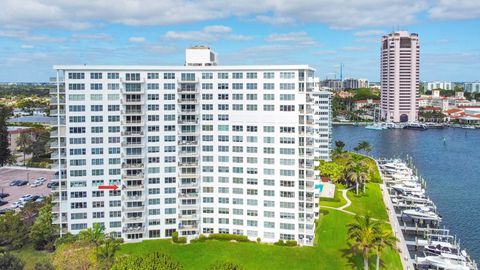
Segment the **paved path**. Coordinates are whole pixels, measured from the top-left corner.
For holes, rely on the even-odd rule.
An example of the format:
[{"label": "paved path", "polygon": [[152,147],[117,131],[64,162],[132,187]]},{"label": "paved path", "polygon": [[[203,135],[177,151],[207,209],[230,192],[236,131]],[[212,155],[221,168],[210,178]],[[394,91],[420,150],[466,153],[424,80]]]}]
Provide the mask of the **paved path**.
[{"label": "paved path", "polygon": [[342,195],[346,202],[346,204],[338,208],[338,210],[342,210],[350,206],[351,204],[351,200],[348,198],[347,193],[348,191],[353,189],[355,187],[351,187],[347,189],[343,189],[342,191]]}]

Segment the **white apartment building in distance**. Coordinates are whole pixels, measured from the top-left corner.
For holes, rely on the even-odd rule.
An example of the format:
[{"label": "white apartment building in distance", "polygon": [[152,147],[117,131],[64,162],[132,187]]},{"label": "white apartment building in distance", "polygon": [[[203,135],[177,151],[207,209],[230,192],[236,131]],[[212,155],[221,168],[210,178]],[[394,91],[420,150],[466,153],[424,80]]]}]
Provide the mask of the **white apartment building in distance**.
[{"label": "white apartment building in distance", "polygon": [[[224,66],[217,65],[216,56],[208,47],[193,47],[186,50],[186,66],[57,66],[57,89],[52,98],[52,114],[58,117],[58,126],[52,133],[54,154],[59,186],[54,187],[54,222],[60,225],[61,232],[76,233],[97,223],[103,225],[107,231],[128,241],[170,237],[174,231],[191,239],[201,234],[224,233],[245,235],[254,241],[258,236],[262,241],[295,240],[302,245],[312,245],[315,231],[315,220],[318,215],[319,172],[314,170],[321,157],[329,158],[328,146],[330,142],[329,120],[329,95],[314,91],[314,69],[306,65]],[[59,77],[64,77],[64,89],[60,82]]]},{"label": "white apartment building in distance", "polygon": [[476,81],[474,82],[465,83],[464,85],[464,91],[467,93],[480,93],[480,81]]},{"label": "white apartment building in distance", "polygon": [[414,122],[418,120],[419,80],[419,55],[420,51],[418,35],[413,33],[411,34],[405,31],[389,33],[387,36],[383,36],[381,46],[381,116],[384,121],[389,122]]},{"label": "white apartment building in distance", "polygon": [[353,89],[364,88],[368,88],[369,86],[369,81],[366,79],[361,79],[349,78],[345,78],[343,82],[343,88],[346,89]]},{"label": "white apartment building in distance", "polygon": [[430,81],[432,82],[427,82],[425,85],[426,90],[430,91],[438,89],[445,90],[454,90],[452,82],[442,81]]}]

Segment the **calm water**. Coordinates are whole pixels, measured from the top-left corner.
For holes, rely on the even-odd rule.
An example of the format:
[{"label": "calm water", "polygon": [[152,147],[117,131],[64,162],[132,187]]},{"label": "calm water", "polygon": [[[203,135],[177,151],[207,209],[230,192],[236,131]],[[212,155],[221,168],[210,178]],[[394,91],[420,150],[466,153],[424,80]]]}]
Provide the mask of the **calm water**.
[{"label": "calm water", "polygon": [[340,126],[333,129],[333,139],[345,141],[346,147],[349,151],[362,140],[368,141],[373,147],[372,155],[376,157],[399,157],[412,156],[414,163],[427,182],[427,193],[436,204],[439,212],[443,217],[443,224],[461,239],[462,246],[476,261],[480,261],[480,130],[449,129],[433,129],[425,131],[403,130],[396,129],[380,131],[370,130],[360,127]]}]

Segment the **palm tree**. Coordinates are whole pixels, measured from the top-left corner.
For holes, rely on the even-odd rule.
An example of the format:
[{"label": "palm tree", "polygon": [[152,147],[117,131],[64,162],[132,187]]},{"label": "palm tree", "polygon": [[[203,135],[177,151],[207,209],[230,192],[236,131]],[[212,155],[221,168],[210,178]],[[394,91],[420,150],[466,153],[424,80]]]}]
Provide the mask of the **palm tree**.
[{"label": "palm tree", "polygon": [[355,184],[356,189],[356,193],[358,196],[358,189],[359,173],[355,170],[351,170],[347,172],[347,177],[348,181],[352,184]]},{"label": "palm tree", "polygon": [[390,248],[394,249],[398,240],[392,233],[391,231],[387,230],[382,230],[379,235],[376,242],[375,241],[375,245],[374,249],[376,254],[376,270],[380,270],[380,260],[381,254],[385,248],[389,247]]},{"label": "palm tree", "polygon": [[368,179],[368,174],[364,171],[360,171],[358,174],[359,181],[362,183],[363,191],[364,194],[366,191],[366,183]]},{"label": "palm tree", "polygon": [[110,269],[113,264],[115,261],[115,254],[116,252],[119,248],[119,242],[116,240],[111,238],[107,238],[104,243],[103,245],[97,247],[96,254],[97,258],[102,264],[105,270],[106,269]]},{"label": "palm tree", "polygon": [[23,161],[25,167],[26,165],[26,155],[31,153],[31,146],[33,142],[32,139],[31,135],[28,133],[21,133],[17,139],[16,141],[17,147],[18,150],[22,152],[23,152]]},{"label": "palm tree", "polygon": [[377,221],[372,220],[368,215],[363,218],[357,215],[355,217],[355,222],[347,225],[348,231],[348,237],[353,241],[353,245],[354,251],[362,253],[364,264],[364,269],[368,270],[368,257],[372,248],[374,248],[376,244],[379,240],[381,230],[380,225]]},{"label": "palm tree", "polygon": [[86,229],[81,231],[79,234],[79,239],[94,243],[97,247],[104,242],[105,238],[104,227],[96,223],[93,225],[93,229],[91,228]]}]

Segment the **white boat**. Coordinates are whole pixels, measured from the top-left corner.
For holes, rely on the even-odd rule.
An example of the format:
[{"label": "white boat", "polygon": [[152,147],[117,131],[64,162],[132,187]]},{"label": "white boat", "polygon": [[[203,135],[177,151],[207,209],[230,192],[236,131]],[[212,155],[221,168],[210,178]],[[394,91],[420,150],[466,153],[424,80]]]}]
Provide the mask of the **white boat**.
[{"label": "white boat", "polygon": [[405,164],[400,162],[394,162],[390,163],[387,163],[383,165],[384,170],[388,173],[390,174],[405,175],[410,175],[412,174],[412,170]]},{"label": "white boat", "polygon": [[405,182],[393,185],[392,188],[399,193],[406,194],[412,193],[413,192],[417,194],[424,194],[424,191],[420,183],[414,182],[412,182],[408,181],[410,182]]},{"label": "white boat", "polygon": [[404,210],[403,209],[402,214],[407,216],[413,219],[419,220],[432,221],[441,221],[442,218],[437,214],[430,209],[432,208],[424,207],[419,207],[421,208]]},{"label": "white boat", "polygon": [[467,260],[465,256],[445,253],[441,253],[440,255],[436,256],[427,256],[423,259],[425,263],[435,268],[432,269],[456,270],[471,270],[476,269],[475,265]]},{"label": "white boat", "polygon": [[459,254],[460,251],[459,251],[457,247],[448,242],[433,241],[429,244],[424,246],[424,250],[425,254],[432,255],[439,255],[442,253],[455,254]]},{"label": "white boat", "polygon": [[475,126],[469,125],[465,125],[460,128],[464,129],[475,129]]},{"label": "white boat", "polygon": [[402,201],[415,203],[426,204],[433,204],[433,202],[429,199],[424,196],[417,194],[410,194],[406,195],[402,195],[398,196],[398,201]]},{"label": "white boat", "polygon": [[366,129],[377,130],[383,130],[387,128],[383,125],[379,123],[375,123],[370,125],[365,126]]}]

